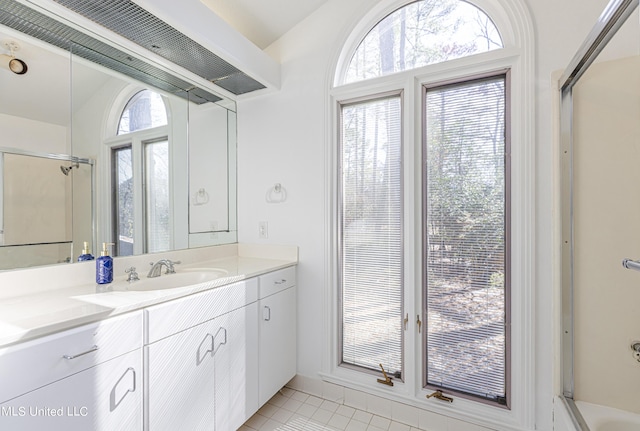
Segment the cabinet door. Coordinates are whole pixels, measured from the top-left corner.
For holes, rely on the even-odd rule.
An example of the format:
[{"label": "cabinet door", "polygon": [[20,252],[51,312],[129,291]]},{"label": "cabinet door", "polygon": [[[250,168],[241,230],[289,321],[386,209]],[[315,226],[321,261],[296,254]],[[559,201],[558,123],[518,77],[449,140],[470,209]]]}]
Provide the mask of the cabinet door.
[{"label": "cabinet door", "polygon": [[215,370],[215,414],[216,430],[221,431],[239,429],[246,420],[258,410],[258,321],[257,302],[214,319],[216,349],[214,354]]},{"label": "cabinet door", "polygon": [[85,431],[89,430],[102,431],[124,430],[137,431],[142,430],[142,351],[138,349],[48,385],[6,402],[0,405],[0,430],[38,431],[45,430]]},{"label": "cabinet door", "polygon": [[265,403],[295,375],[296,371],[296,300],[295,287],[291,287],[285,290],[259,300],[259,315],[260,319],[259,332],[259,396],[260,406]]},{"label": "cabinet door", "polygon": [[183,430],[187,431],[214,430],[214,360],[213,355],[216,348],[216,343],[220,344],[220,334],[216,334],[215,326],[209,321],[171,336],[145,347],[148,366],[148,380],[147,401],[148,405],[146,422],[148,431],[157,431],[161,430],[174,431]]}]

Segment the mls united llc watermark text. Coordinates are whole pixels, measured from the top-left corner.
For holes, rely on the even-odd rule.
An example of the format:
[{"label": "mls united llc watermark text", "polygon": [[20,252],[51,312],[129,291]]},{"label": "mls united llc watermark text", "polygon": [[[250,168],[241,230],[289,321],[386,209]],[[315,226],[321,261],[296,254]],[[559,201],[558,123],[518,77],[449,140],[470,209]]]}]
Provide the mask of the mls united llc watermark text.
[{"label": "mls united llc watermark text", "polygon": [[50,407],[28,406],[0,406],[0,417],[80,417],[86,417],[89,413],[89,409],[85,406],[72,406]]}]

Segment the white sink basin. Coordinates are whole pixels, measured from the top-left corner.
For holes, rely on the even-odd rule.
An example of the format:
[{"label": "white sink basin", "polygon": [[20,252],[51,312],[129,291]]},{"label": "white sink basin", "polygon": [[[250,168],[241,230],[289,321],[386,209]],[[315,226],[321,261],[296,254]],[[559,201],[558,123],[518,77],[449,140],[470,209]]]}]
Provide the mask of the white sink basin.
[{"label": "white sink basin", "polygon": [[139,281],[129,283],[125,282],[119,283],[123,290],[136,291],[144,291],[170,289],[194,285],[211,281],[225,276],[229,273],[226,270],[214,268],[198,268],[196,269],[183,269],[173,274],[163,274],[159,277],[149,278],[142,276]]}]

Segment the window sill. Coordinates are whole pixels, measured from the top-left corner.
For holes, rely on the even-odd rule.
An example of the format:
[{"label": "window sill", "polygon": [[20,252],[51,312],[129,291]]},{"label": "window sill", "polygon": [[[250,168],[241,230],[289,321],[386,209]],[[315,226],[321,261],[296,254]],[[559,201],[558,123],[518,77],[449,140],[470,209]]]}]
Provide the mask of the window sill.
[{"label": "window sill", "polygon": [[[395,381],[393,387],[377,384],[375,379],[370,375],[351,370],[338,369],[333,373],[318,373],[322,381],[344,388],[343,403],[348,406],[365,410],[371,413],[404,423],[411,426],[425,428],[435,431],[443,431],[449,429],[468,429],[469,424],[506,431],[520,431],[531,430],[522,425],[516,412],[510,410],[506,410],[501,406],[492,406],[458,397],[452,403],[431,399],[427,400],[425,396],[432,392],[419,388],[413,396],[411,386],[406,383]],[[477,431],[486,431],[479,427]],[[450,425],[457,422],[457,427]],[[416,423],[421,421],[426,423]]]}]

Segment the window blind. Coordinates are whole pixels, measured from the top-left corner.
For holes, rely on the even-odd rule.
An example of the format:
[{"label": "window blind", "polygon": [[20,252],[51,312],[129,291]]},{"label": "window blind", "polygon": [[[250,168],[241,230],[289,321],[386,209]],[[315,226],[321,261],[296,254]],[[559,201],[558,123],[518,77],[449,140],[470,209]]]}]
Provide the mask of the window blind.
[{"label": "window blind", "polygon": [[169,142],[164,138],[159,141],[144,143],[145,177],[144,191],[145,197],[146,252],[157,252],[171,250],[171,219],[170,200],[171,196],[170,189]]},{"label": "window blind", "polygon": [[508,278],[506,232],[507,207],[505,165],[506,144],[505,109],[506,76],[501,76],[426,89],[425,106],[425,162],[426,180],[424,233],[425,237],[425,276],[426,294],[425,319],[427,323],[426,350],[427,385],[460,392],[507,404],[506,293]]},{"label": "window blind", "polygon": [[398,376],[402,369],[402,242],[401,95],[387,97],[341,106],[340,215],[340,266],[342,363],[378,370],[381,363],[387,372]]},{"label": "window blind", "polygon": [[127,256],[133,254],[134,244],[134,197],[133,158],[131,145],[112,150],[112,191],[113,213],[113,237],[115,240],[115,256]]}]

